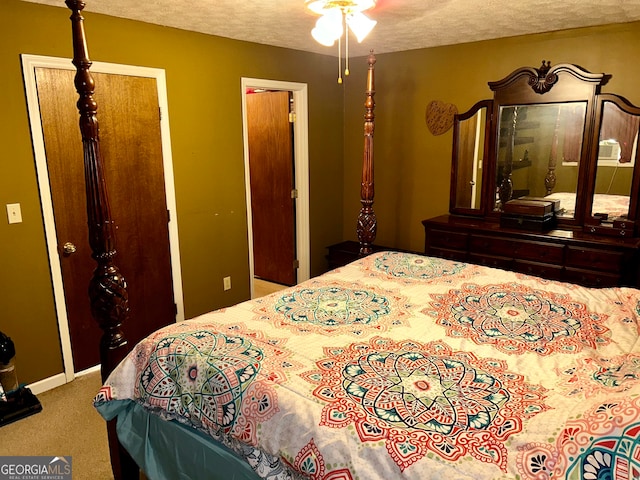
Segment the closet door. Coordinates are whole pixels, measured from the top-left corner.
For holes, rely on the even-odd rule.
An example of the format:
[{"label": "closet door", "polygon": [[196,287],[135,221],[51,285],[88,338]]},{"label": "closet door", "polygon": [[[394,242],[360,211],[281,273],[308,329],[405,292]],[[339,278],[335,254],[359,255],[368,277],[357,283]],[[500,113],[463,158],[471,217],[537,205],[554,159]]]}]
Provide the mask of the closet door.
[{"label": "closet door", "polygon": [[[115,262],[128,283],[130,315],[123,328],[130,343],[134,344],[152,331],[175,321],[176,317],[171,269],[167,209],[156,79],[124,75],[93,73],[96,86],[95,98],[99,108],[100,143],[113,220],[116,224],[117,254]],[[102,333],[90,312],[88,285],[96,264],[92,258],[88,240],[82,145],[78,124],[77,96],[73,81],[75,71],[37,67],[36,74],[38,96],[53,206],[58,246],[75,371],[80,371],[99,364],[99,341]]]}]

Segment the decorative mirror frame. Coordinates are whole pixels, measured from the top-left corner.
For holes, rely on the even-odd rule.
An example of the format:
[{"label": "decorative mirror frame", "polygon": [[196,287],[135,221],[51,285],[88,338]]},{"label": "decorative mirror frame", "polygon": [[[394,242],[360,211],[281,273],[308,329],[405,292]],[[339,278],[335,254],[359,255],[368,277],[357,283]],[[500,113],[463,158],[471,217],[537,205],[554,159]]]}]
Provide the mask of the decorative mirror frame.
[{"label": "decorative mirror frame", "polygon": [[500,81],[489,82],[489,87],[494,93],[493,128],[491,134],[489,158],[495,160],[487,163],[488,184],[484,192],[487,208],[486,215],[500,218],[500,212],[494,212],[496,184],[496,175],[499,134],[499,115],[501,106],[536,105],[575,102],[587,102],[582,141],[576,192],[576,205],[574,218],[558,218],[558,225],[577,226],[582,225],[584,218],[584,206],[587,200],[585,187],[589,173],[593,168],[591,160],[592,140],[595,128],[595,105],[596,97],[600,92],[600,87],[608,81],[609,75],[591,73],[575,65],[569,64],[561,64],[551,67],[550,62],[543,61],[540,68],[522,67]]}]

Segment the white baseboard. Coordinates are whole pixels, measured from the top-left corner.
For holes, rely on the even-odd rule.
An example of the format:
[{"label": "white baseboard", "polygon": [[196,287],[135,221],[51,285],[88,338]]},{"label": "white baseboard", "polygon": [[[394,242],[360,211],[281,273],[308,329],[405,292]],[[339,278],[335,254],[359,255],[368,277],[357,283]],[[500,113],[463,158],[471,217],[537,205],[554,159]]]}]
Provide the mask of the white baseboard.
[{"label": "white baseboard", "polygon": [[97,365],[89,368],[75,373],[76,377],[85,375],[97,372],[100,372],[101,368],[100,364]]},{"label": "white baseboard", "polygon": [[28,385],[27,385],[34,395],[37,395],[44,392],[63,385],[71,381],[75,378],[100,371],[101,365],[97,365],[74,374],[69,375],[69,380],[65,373],[60,373]]},{"label": "white baseboard", "polygon": [[64,373],[60,373],[51,377],[46,378],[28,385],[28,387],[32,392],[33,394],[37,395],[48,390],[58,387],[66,383],[66,376]]}]

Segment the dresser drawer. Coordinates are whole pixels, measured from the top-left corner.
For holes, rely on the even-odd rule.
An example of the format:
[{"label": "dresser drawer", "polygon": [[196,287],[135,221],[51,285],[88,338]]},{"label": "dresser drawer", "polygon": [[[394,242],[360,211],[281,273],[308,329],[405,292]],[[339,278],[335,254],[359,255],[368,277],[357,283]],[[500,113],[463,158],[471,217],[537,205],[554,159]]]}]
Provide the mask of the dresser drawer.
[{"label": "dresser drawer", "polygon": [[564,275],[564,270],[561,265],[557,265],[533,262],[521,261],[516,260],[514,263],[513,270],[525,274],[553,280],[562,280]]},{"label": "dresser drawer", "polygon": [[613,287],[619,285],[621,281],[620,275],[604,272],[598,272],[590,270],[585,270],[573,268],[566,268],[565,273],[564,280],[568,282],[576,283],[590,287]]},{"label": "dresser drawer", "polygon": [[430,248],[434,247],[441,248],[466,250],[467,246],[468,234],[465,232],[447,231],[447,230],[432,229],[428,231],[427,242]]},{"label": "dresser drawer", "polygon": [[469,256],[469,262],[474,264],[486,266],[495,268],[499,268],[508,270],[512,268],[513,260],[509,258],[501,256],[483,255],[482,254],[470,253]]},{"label": "dresser drawer", "polygon": [[547,263],[560,264],[563,262],[563,258],[564,246],[560,244],[540,242],[532,242],[506,238],[483,236],[472,236],[469,241],[470,245],[470,251],[479,254],[488,254]]},{"label": "dresser drawer", "polygon": [[513,249],[513,240],[504,238],[479,235],[472,235],[469,241],[469,250],[475,254],[482,255],[495,255],[503,257],[507,256],[510,257]]},{"label": "dresser drawer", "polygon": [[427,252],[427,255],[456,261],[465,262],[467,261],[467,256],[466,251],[455,250],[440,248],[436,248],[430,247]]},{"label": "dresser drawer", "polygon": [[513,241],[513,255],[515,258],[535,261],[537,262],[550,263],[558,265],[561,265],[563,261],[564,245],[540,242],[531,242]]},{"label": "dresser drawer", "polygon": [[623,265],[624,252],[615,251],[606,251],[597,249],[581,248],[573,247],[569,246],[567,250],[567,255],[566,266],[579,268],[582,267],[592,270],[600,270],[619,273]]}]

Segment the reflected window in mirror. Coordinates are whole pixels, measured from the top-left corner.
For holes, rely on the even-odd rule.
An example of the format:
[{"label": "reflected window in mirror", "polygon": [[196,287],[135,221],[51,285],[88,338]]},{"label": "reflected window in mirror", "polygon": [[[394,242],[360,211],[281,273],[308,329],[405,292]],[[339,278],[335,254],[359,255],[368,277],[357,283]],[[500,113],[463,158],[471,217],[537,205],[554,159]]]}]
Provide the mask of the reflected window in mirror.
[{"label": "reflected window in mirror", "polygon": [[559,103],[524,105],[506,105],[499,108],[500,119],[497,155],[496,184],[494,211],[502,211],[502,205],[510,200],[520,198],[543,198],[559,201],[560,205],[555,215],[573,218],[575,214],[579,166],[584,135],[587,102],[567,102]]},{"label": "reflected window in mirror", "polygon": [[591,208],[591,215],[605,224],[609,224],[616,220],[628,219],[634,169],[637,157],[638,139],[638,133],[640,129],[640,116],[626,112],[613,102],[604,101],[602,111],[602,120],[599,135],[597,165],[593,200]]}]

